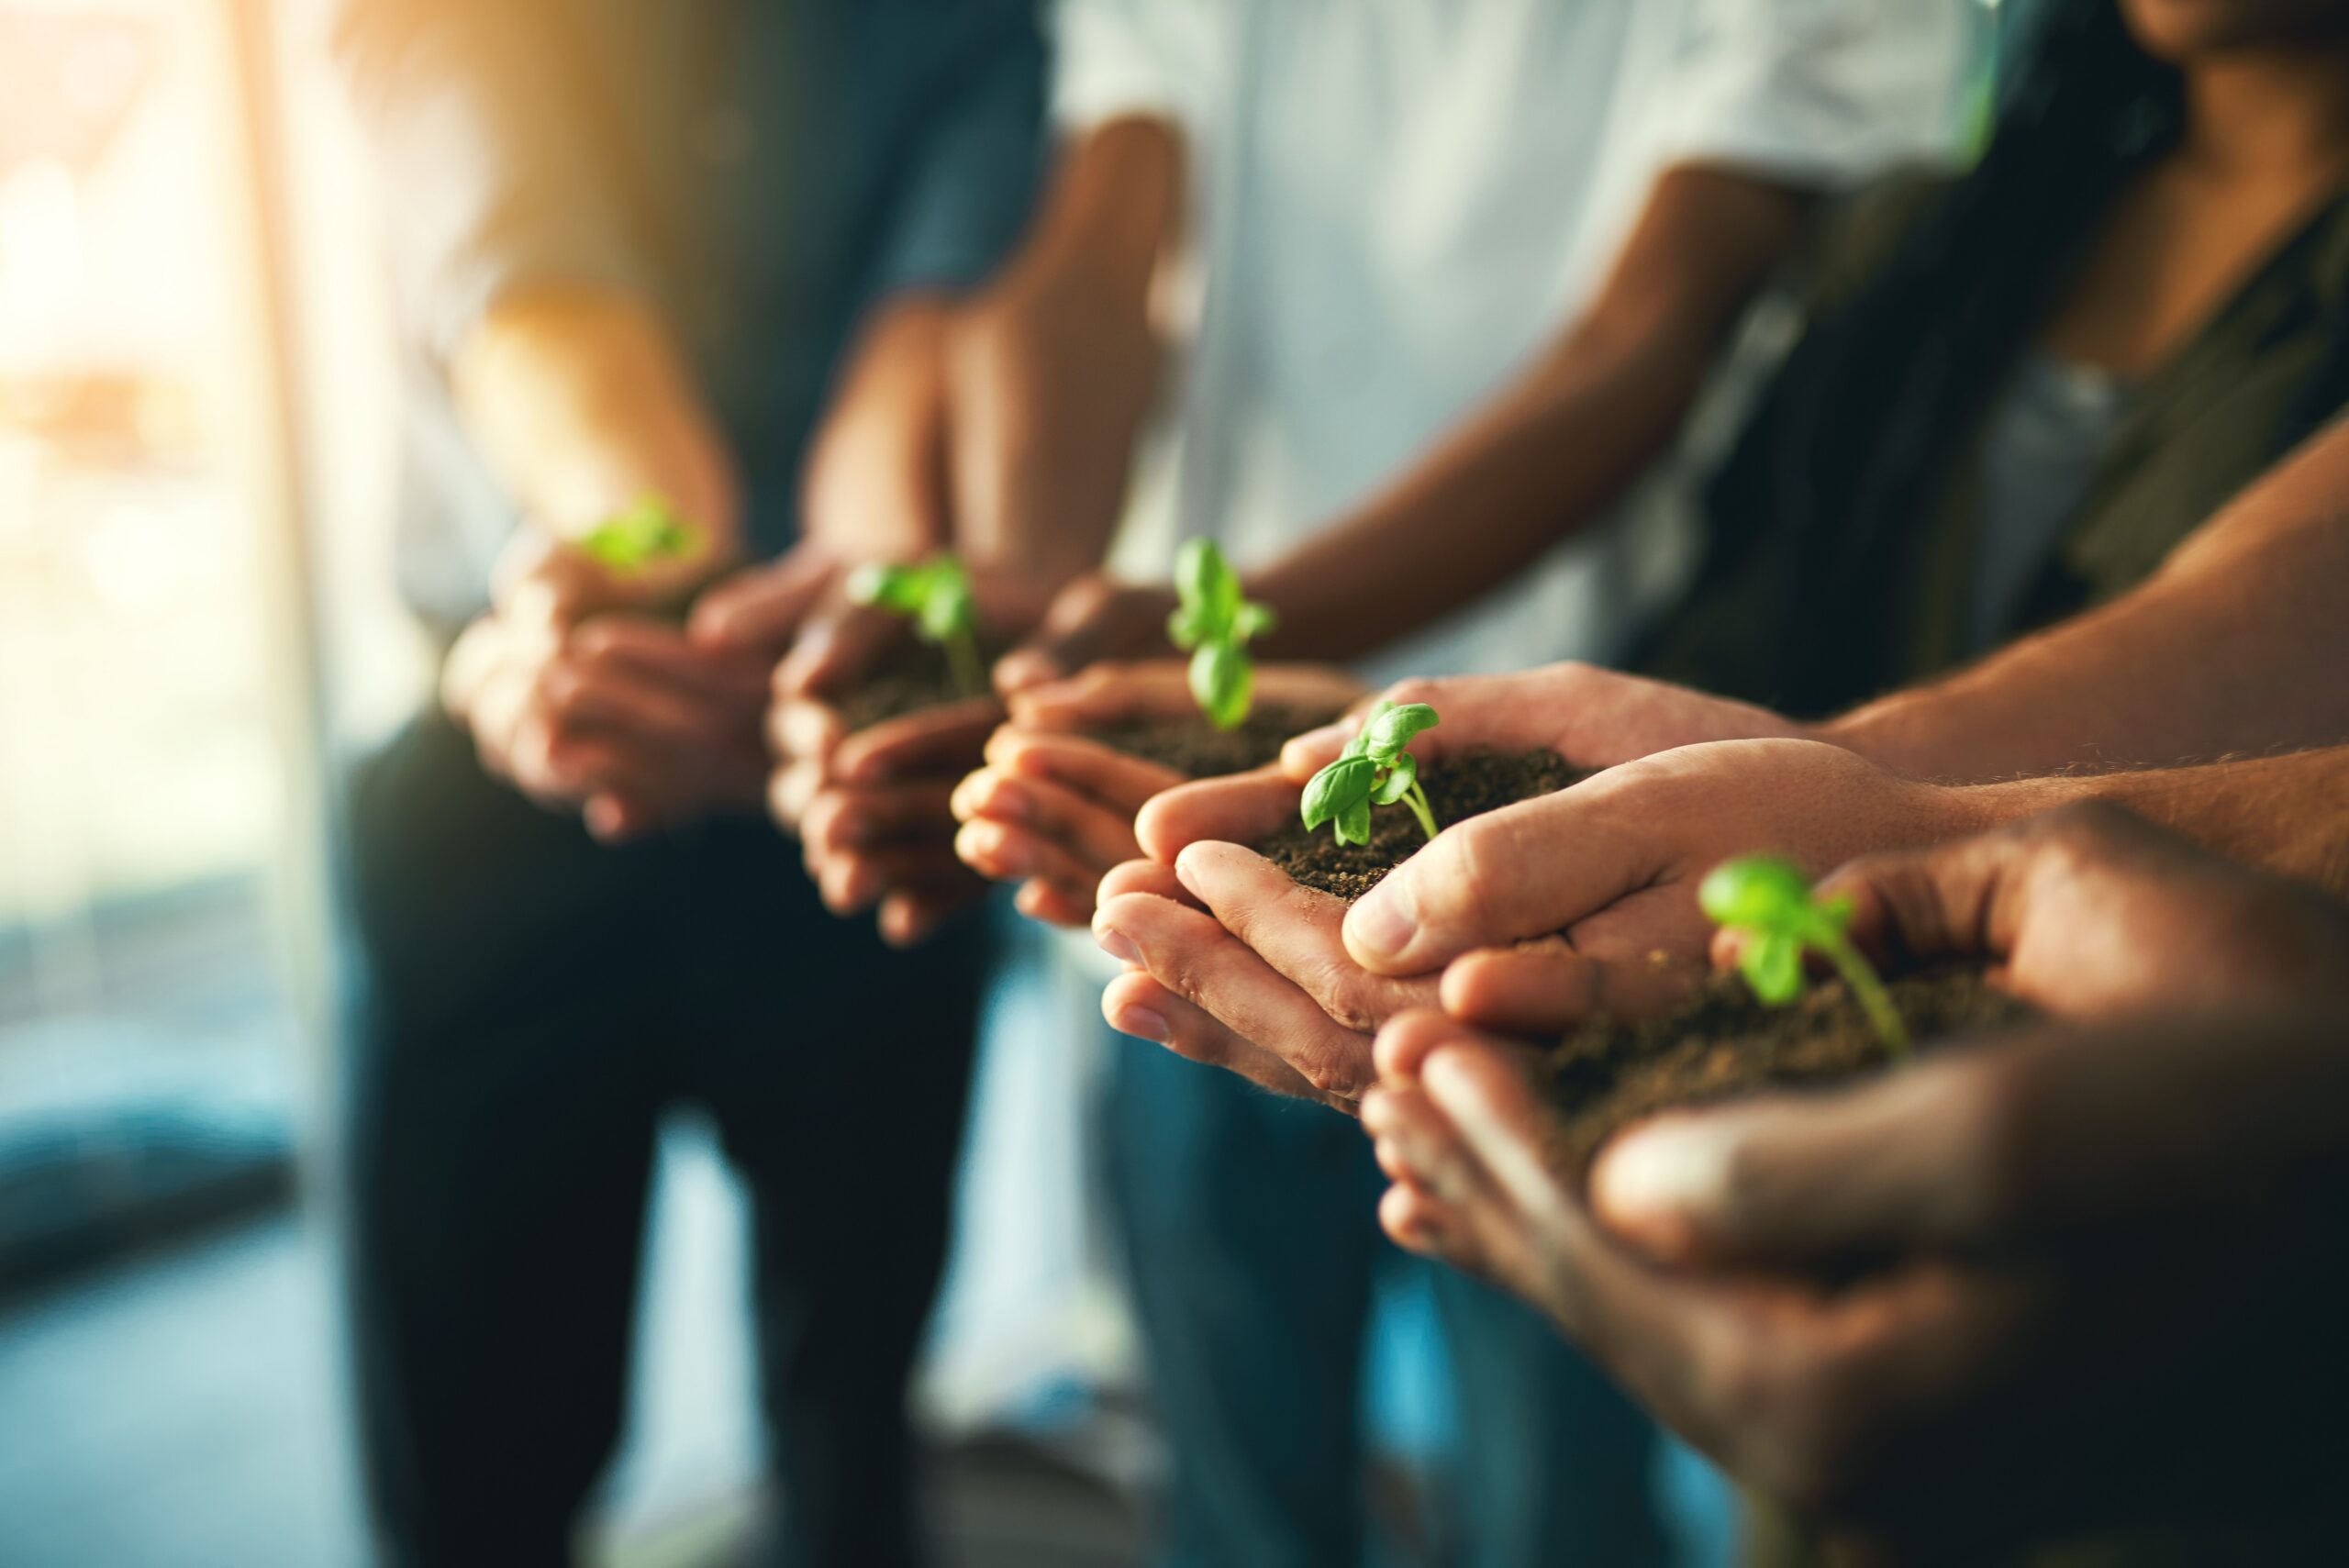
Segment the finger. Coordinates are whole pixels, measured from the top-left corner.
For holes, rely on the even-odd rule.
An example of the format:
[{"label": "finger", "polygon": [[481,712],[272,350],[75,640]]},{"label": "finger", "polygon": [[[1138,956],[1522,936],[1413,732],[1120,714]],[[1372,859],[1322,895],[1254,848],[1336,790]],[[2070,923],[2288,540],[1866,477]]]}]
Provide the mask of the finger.
[{"label": "finger", "polygon": [[1344,924],[1345,943],[1358,963],[1381,973],[1408,974],[1431,972],[1473,949],[1498,947],[1558,931],[1651,884],[1660,868],[1659,835],[1620,828],[1603,831],[1595,806],[1607,797],[1586,794],[1586,785],[1504,807],[1454,825],[1404,862],[1353,906]]},{"label": "finger", "polygon": [[1163,765],[1123,754],[1096,741],[1003,727],[989,736],[985,750],[989,763],[1010,775],[1051,781],[1120,811],[1129,821],[1152,797],[1186,782],[1185,775]]},{"label": "finger", "polygon": [[768,669],[764,662],[728,650],[697,648],[674,626],[640,615],[602,614],[583,622],[565,639],[565,651],[595,665],[628,670],[662,681],[696,698],[722,698],[729,709],[762,698],[767,689]]},{"label": "finger", "polygon": [[1186,664],[1176,660],[1097,662],[1070,676],[1011,689],[1008,699],[1015,724],[1025,729],[1081,730],[1097,724],[1127,720],[1141,717],[1183,717],[1196,711],[1196,703],[1189,691]]},{"label": "finger", "polygon": [[1996,1104],[1979,1052],[1915,1065],[1849,1091],[1755,1099],[1712,1111],[1670,1114],[1620,1134],[1601,1151],[1590,1172],[1592,1209],[1613,1231],[1660,1259],[1798,1263],[1896,1244],[1905,1251],[1951,1243],[1977,1230],[1993,1198],[1987,1183],[2000,1149],[1992,1135]]},{"label": "finger", "polygon": [[810,615],[774,673],[776,691],[792,697],[809,698],[833,695],[854,686],[908,636],[903,620],[865,606],[836,605]]},{"label": "finger", "polygon": [[1096,894],[1082,895],[1038,880],[1021,884],[1014,896],[1014,906],[1022,916],[1048,924],[1076,929],[1087,929],[1097,907]]},{"label": "finger", "polygon": [[791,551],[765,568],[740,573],[702,594],[687,620],[686,634],[696,645],[758,655],[771,662],[780,658],[807,616],[833,583],[839,571],[834,562],[808,549]]},{"label": "finger", "polygon": [[942,844],[933,848],[898,845],[809,857],[808,870],[828,909],[839,916],[853,915],[873,907],[885,895],[896,892],[923,893],[976,879],[952,856],[951,850]]},{"label": "finger", "polygon": [[1173,788],[1151,798],[1135,816],[1136,840],[1151,858],[1170,865],[1187,844],[1212,840],[1245,844],[1260,843],[1297,817],[1301,790],[1275,766],[1222,778],[1200,781]]},{"label": "finger", "polygon": [[985,884],[965,873],[955,879],[892,891],[882,898],[876,913],[876,929],[885,942],[896,949],[907,949],[922,943],[957,914],[978,900]]},{"label": "finger", "polygon": [[1063,679],[1097,662],[1163,645],[1163,613],[1153,617],[1138,607],[1152,597],[1148,591],[1099,577],[1081,579],[1056,597],[1032,637],[997,662],[992,674],[996,691],[1008,696],[1048,682]]},{"label": "finger", "polygon": [[775,769],[768,776],[764,796],[770,817],[786,830],[796,833],[808,809],[827,787],[827,776],[821,764],[811,762],[793,762]]},{"label": "finger", "polygon": [[1627,962],[1613,962],[1580,951],[1564,938],[1543,938],[1499,949],[1477,950],[1455,960],[1443,971],[1439,995],[1443,1010],[1467,1023],[1511,1034],[1553,1037],[1599,1015],[1628,1019],[1653,1016],[1681,1003],[1708,973],[1702,962],[1658,949],[1645,951]]},{"label": "finger", "polygon": [[1102,878],[1097,894],[1103,901],[1130,893],[1164,898],[1202,911],[1204,907],[1179,882],[1171,867],[1148,860],[1134,860],[1111,868]]},{"label": "finger", "polygon": [[1326,1015],[1348,1029],[1369,1034],[1397,1012],[1436,1001],[1434,976],[1401,980],[1366,973],[1352,962],[1341,935],[1347,905],[1333,895],[1297,884],[1261,856],[1233,844],[1209,840],[1189,844],[1176,856],[1176,878],[1200,900],[1223,927],[1280,974],[1306,992]]},{"label": "finger", "polygon": [[1106,864],[1082,860],[1053,840],[1030,831],[984,819],[963,824],[954,835],[953,845],[957,858],[982,875],[996,881],[1042,880],[1063,890],[1069,897],[1091,900]]},{"label": "finger", "polygon": [[764,728],[768,748],[778,758],[828,767],[847,732],[838,710],[826,703],[779,695],[768,709]]},{"label": "finger", "polygon": [[990,697],[979,697],[941,706],[885,721],[844,737],[831,757],[832,774],[844,783],[868,784],[927,773],[948,773],[958,780],[980,763],[986,737],[1003,722],[1003,709]]},{"label": "finger", "polygon": [[1313,1000],[1207,915],[1162,898],[1126,895],[1102,902],[1093,923],[1097,941],[1116,957],[1141,964],[1170,989],[1199,1006],[1235,1034],[1274,1053],[1319,1090],[1352,1099],[1373,1080],[1370,1039],[1330,1019]]},{"label": "finger", "polygon": [[[1274,1055],[1234,1033],[1205,1011],[1144,973],[1118,975],[1104,990],[1102,1015],[1119,1032],[1165,1047],[1197,1063],[1232,1072],[1278,1095],[1339,1105]],[[1350,1104],[1337,1106],[1351,1112]]]},{"label": "finger", "polygon": [[952,787],[941,781],[826,789],[811,800],[798,825],[808,850],[818,854],[843,853],[906,840],[942,841],[950,838],[954,828],[947,805]]},{"label": "finger", "polygon": [[1381,1083],[1364,1096],[1361,1117],[1364,1131],[1373,1137],[1376,1161],[1392,1180],[1407,1181],[1432,1198],[1455,1203],[1474,1194],[1481,1177],[1448,1118],[1419,1084]]},{"label": "finger", "polygon": [[1141,854],[1133,832],[1132,812],[1037,776],[1015,777],[992,765],[974,773],[957,786],[954,798],[956,816],[966,820],[985,818],[1023,828],[1064,844],[1072,852],[1105,869]]},{"label": "finger", "polygon": [[746,706],[725,706],[696,698],[674,684],[643,674],[613,659],[560,656],[547,665],[540,677],[539,695],[548,712],[560,724],[627,731],[653,744],[700,745],[728,738],[739,725],[745,728],[753,710]]}]

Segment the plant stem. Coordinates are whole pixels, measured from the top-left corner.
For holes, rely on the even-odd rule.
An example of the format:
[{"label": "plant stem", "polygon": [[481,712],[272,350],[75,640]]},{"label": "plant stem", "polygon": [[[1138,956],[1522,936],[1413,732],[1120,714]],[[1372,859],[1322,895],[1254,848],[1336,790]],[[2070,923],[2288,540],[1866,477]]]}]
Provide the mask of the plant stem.
[{"label": "plant stem", "polygon": [[986,679],[974,638],[968,631],[960,631],[946,639],[944,645],[953,682],[964,695],[979,695],[986,690]]},{"label": "plant stem", "polygon": [[1439,832],[1429,801],[1420,784],[1415,781],[1402,798],[1405,805],[1409,807],[1429,840],[1432,840]]},{"label": "plant stem", "polygon": [[1905,1061],[1910,1053],[1909,1040],[1904,1024],[1886,988],[1865,959],[1840,932],[1823,933],[1818,942],[1861,1005],[1889,1055],[1894,1061]]}]

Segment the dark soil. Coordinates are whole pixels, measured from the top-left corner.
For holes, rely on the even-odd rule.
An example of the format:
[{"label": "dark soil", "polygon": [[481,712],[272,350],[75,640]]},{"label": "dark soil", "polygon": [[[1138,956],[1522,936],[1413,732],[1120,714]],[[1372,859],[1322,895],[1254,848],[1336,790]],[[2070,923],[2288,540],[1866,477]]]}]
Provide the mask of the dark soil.
[{"label": "dark soil", "polygon": [[1232,730],[1218,730],[1203,715],[1193,713],[1179,718],[1153,718],[1101,725],[1086,732],[1087,737],[1130,756],[1162,765],[1193,779],[1220,777],[1248,771],[1275,762],[1287,738],[1331,722],[1341,710],[1261,706]]},{"label": "dark soil", "polygon": [[[1351,901],[1360,897],[1427,841],[1412,812],[1400,804],[1375,808],[1369,844],[1339,846],[1328,824],[1308,833],[1300,821],[1290,823],[1259,846],[1260,851],[1298,883]],[[1590,775],[1544,749],[1519,755],[1473,754],[1423,770],[1419,778],[1440,828],[1475,816],[1567,787]]]},{"label": "dark soil", "polygon": [[[990,694],[965,690],[955,683],[944,650],[933,644],[909,639],[887,657],[861,684],[839,696],[833,703],[847,732],[853,733],[896,717]],[[983,646],[983,668],[991,666],[995,651]]]},{"label": "dark soil", "polygon": [[[1557,1167],[1581,1175],[1604,1141],[1622,1127],[1665,1109],[1712,1103],[1771,1089],[1831,1082],[1882,1069],[1888,1060],[1860,1006],[1840,981],[1819,982],[1793,1006],[1769,1008],[1757,1001],[1739,976],[1720,974],[1675,1014],[1633,1024],[1594,1018],[1568,1036],[1553,1054],[1550,1090],[1562,1115]],[[1988,984],[1977,968],[1947,968],[1890,981],[1887,987],[1915,1041],[1928,1045],[1937,1038],[1992,1031],[2034,1017],[2034,1009]]]}]

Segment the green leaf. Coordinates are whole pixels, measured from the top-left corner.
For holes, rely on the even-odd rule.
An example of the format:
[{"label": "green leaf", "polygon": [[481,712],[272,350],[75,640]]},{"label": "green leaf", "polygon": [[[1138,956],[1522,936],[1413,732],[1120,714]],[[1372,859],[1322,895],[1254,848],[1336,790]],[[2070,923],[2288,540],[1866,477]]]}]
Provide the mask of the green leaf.
[{"label": "green leaf", "polygon": [[1417,761],[1407,751],[1395,759],[1388,773],[1374,792],[1373,798],[1377,805],[1393,805],[1402,800],[1417,781]]},{"label": "green leaf", "polygon": [[930,640],[942,643],[954,637],[969,633],[975,623],[974,597],[967,581],[958,571],[951,575],[933,575],[918,612],[920,633]]},{"label": "green leaf", "polygon": [[1204,539],[1186,539],[1177,555],[1175,580],[1178,595],[1186,608],[1192,610],[1201,637],[1223,637],[1232,629],[1242,601],[1241,583],[1215,541]]},{"label": "green leaf", "polygon": [[1317,773],[1305,788],[1301,804],[1302,820],[1308,831],[1341,817],[1341,814],[1358,804],[1366,811],[1375,767],[1364,757],[1342,757]]},{"label": "green leaf", "polygon": [[1423,730],[1436,727],[1440,721],[1435,710],[1428,704],[1382,705],[1382,710],[1375,710],[1363,730],[1366,755],[1378,762],[1389,762],[1400,754],[1412,738]]},{"label": "green leaf", "polygon": [[1810,911],[1809,881],[1791,863],[1774,856],[1755,855],[1736,858],[1716,866],[1702,881],[1698,894],[1702,910],[1720,926],[1746,930],[1794,930]]},{"label": "green leaf", "polygon": [[857,567],[848,580],[847,588],[850,597],[856,602],[907,615],[918,614],[927,592],[927,575],[920,567],[868,563]]},{"label": "green leaf", "polygon": [[1187,651],[1199,648],[1212,636],[1196,605],[1186,602],[1170,615],[1168,621],[1168,637],[1178,649]]},{"label": "green leaf", "polygon": [[1188,668],[1189,686],[1194,698],[1217,728],[1230,730],[1246,719],[1252,702],[1252,665],[1244,651],[1230,641],[1215,640],[1202,644],[1193,656]]},{"label": "green leaf", "polygon": [[1802,943],[1791,935],[1773,931],[1750,939],[1740,951],[1739,966],[1756,996],[1768,1005],[1784,1006],[1796,1000],[1803,990]]},{"label": "green leaf", "polygon": [[700,550],[700,531],[678,517],[669,503],[662,496],[648,495],[607,518],[578,540],[579,548],[604,566],[621,573],[634,573],[658,562],[686,559]]},{"label": "green leaf", "polygon": [[1277,627],[1278,617],[1270,606],[1252,601],[1244,601],[1239,606],[1234,618],[1232,636],[1234,640],[1243,645],[1261,636],[1267,635]]},{"label": "green leaf", "polygon": [[1341,845],[1350,843],[1364,845],[1369,843],[1372,820],[1371,806],[1366,798],[1353,804],[1338,817],[1335,831],[1336,840]]}]

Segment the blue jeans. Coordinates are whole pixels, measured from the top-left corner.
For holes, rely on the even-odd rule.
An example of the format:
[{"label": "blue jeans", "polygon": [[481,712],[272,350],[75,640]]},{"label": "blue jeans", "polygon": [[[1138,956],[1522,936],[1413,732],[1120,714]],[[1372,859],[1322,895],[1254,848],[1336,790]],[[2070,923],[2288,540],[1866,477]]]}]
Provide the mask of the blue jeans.
[{"label": "blue jeans", "polygon": [[[1360,1380],[1375,1272],[1400,1256],[1377,1229],[1374,1205],[1384,1183],[1358,1125],[1319,1106],[1283,1100],[1152,1045],[1117,1040],[1106,1084],[1106,1155],[1158,1412],[1173,1453],[1166,1560],[1184,1568],[1335,1568],[1364,1557]],[[1442,1536],[1454,1546],[1449,1559],[1482,1568],[1660,1563],[1670,1554],[1650,1493],[1657,1429],[1533,1311],[1464,1276],[1441,1270],[1436,1299],[1453,1368],[1460,1440],[1447,1470]]]}]

